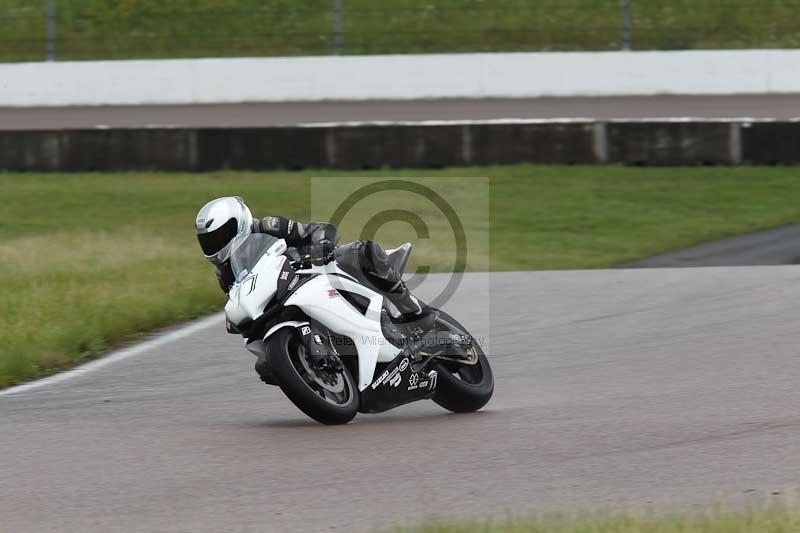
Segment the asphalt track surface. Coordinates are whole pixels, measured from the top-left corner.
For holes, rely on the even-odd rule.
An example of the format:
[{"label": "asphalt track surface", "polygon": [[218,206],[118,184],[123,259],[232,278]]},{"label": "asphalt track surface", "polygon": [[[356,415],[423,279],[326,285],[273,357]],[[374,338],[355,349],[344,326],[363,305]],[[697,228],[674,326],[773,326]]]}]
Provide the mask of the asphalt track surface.
[{"label": "asphalt track surface", "polygon": [[11,130],[66,129],[105,127],[183,126],[188,127],[257,127],[352,121],[398,121],[577,118],[612,119],[632,119],[678,117],[713,118],[745,117],[771,119],[790,119],[800,116],[800,94],[784,95],[682,96],[598,97],[459,100],[331,102],[139,106],[56,107],[48,108],[0,108],[0,129]]},{"label": "asphalt track surface", "polygon": [[[557,510],[696,509],[719,502],[736,505],[784,498],[800,485],[800,360],[797,356],[797,324],[800,317],[800,270],[795,266],[469,274],[446,307],[486,344],[496,376],[496,395],[482,413],[451,415],[431,402],[421,402],[380,415],[360,415],[347,427],[325,427],[308,420],[275,388],[262,385],[252,372],[253,359],[235,337],[226,335],[219,317],[182,339],[165,340],[134,355],[60,381],[0,397],[0,531],[346,531],[412,523],[434,516],[478,517]],[[446,279],[432,275],[420,292],[429,297]]]},{"label": "asphalt track surface", "polygon": [[800,263],[800,224],[791,224],[770,229],[747,233],[712,242],[704,243],[684,249],[667,253],[622,265],[622,267],[656,268],[675,267],[736,266],[767,265],[787,265]]}]

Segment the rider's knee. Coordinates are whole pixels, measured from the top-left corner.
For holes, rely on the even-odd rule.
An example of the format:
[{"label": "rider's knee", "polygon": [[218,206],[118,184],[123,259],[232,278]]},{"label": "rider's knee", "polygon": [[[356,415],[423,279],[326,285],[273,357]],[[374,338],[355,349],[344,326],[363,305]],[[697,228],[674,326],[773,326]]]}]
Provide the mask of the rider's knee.
[{"label": "rider's knee", "polygon": [[366,258],[366,268],[364,269],[381,276],[387,275],[388,270],[388,258],[385,249],[378,243],[374,241],[366,241],[364,245],[364,251]]}]

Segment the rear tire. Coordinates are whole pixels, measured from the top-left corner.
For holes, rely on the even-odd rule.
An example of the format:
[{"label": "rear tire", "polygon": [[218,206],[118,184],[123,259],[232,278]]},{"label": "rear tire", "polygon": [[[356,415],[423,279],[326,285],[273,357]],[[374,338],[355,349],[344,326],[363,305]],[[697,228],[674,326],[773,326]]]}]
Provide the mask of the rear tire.
[{"label": "rear tire", "polygon": [[[493,395],[494,385],[493,374],[487,358],[478,342],[473,342],[472,347],[478,357],[477,365],[469,365],[449,361],[436,363],[434,367],[438,374],[438,381],[436,390],[432,398],[437,404],[446,409],[456,413],[473,412],[479,410],[487,404]],[[454,328],[468,335],[468,331],[452,317],[440,310],[437,320],[437,328]]]},{"label": "rear tire", "polygon": [[321,423],[329,425],[346,424],[356,416],[359,406],[359,397],[356,383],[346,366],[342,365],[341,378],[343,382],[343,393],[333,394],[323,389],[321,383],[308,373],[300,358],[305,356],[305,349],[296,330],[288,327],[280,330],[271,336],[268,341],[268,352],[270,356],[270,364],[282,390],[295,405],[308,416]]}]

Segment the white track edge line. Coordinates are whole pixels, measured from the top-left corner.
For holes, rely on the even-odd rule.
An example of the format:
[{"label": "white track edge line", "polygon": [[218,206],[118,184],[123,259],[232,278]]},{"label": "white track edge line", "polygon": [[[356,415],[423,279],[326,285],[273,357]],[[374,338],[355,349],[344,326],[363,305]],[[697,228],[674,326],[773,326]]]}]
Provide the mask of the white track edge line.
[{"label": "white track edge line", "polygon": [[489,125],[528,125],[609,123],[611,124],[630,123],[736,123],[743,125],[754,123],[800,122],[800,117],[796,117],[784,119],[745,117],[716,117],[710,118],[687,116],[673,116],[667,117],[610,118],[575,117],[553,118],[516,118],[512,117],[485,119],[447,119],[425,120],[374,120],[319,122],[306,122],[286,127],[309,128],[353,127],[372,126],[446,126]]},{"label": "white track edge line", "polygon": [[154,337],[131,346],[110,352],[101,358],[79,366],[73,369],[38,380],[10,387],[0,391],[0,396],[6,396],[26,392],[60,383],[95,371],[104,367],[187,337],[216,323],[220,322],[225,313],[219,312],[214,314],[191,322],[172,331]]}]

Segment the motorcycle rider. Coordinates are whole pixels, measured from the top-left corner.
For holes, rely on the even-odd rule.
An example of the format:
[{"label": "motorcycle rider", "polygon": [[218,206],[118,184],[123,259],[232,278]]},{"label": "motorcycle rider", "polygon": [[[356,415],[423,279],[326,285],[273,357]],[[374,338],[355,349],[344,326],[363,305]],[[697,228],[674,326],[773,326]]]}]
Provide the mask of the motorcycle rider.
[{"label": "motorcycle rider", "polygon": [[288,246],[296,249],[299,256],[309,258],[313,264],[322,265],[334,257],[341,264],[356,265],[367,279],[389,299],[401,314],[404,322],[412,323],[424,331],[431,329],[435,321],[435,312],[412,294],[403,281],[402,275],[389,264],[386,252],[380,244],[373,241],[357,241],[337,248],[339,235],[336,226],[321,222],[301,223],[285,217],[271,216],[256,220],[240,196],[218,198],[207,203],[199,211],[196,218],[196,230],[199,243],[207,260],[213,263],[220,288],[227,293],[235,281],[230,261],[232,241],[238,236],[245,236],[251,233],[265,233],[286,241]]}]

